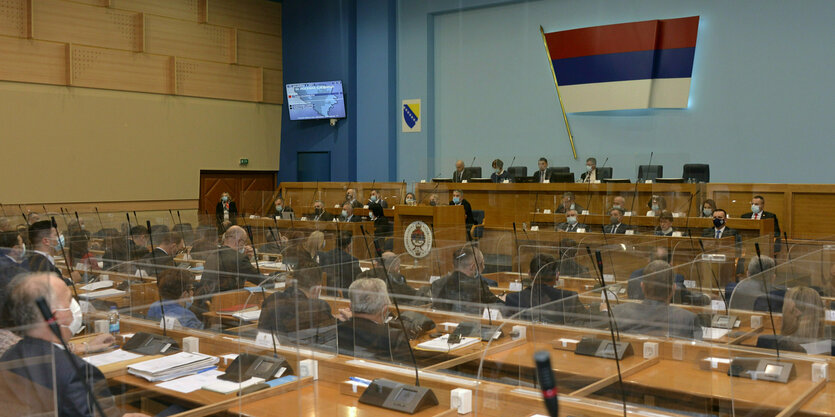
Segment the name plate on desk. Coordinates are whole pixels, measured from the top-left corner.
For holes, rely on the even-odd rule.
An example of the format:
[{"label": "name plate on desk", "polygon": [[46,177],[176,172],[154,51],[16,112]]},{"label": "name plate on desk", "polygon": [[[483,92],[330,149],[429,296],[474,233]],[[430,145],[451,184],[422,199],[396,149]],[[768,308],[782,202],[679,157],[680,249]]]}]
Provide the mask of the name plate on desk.
[{"label": "name plate on desk", "polygon": [[543,212],[543,214],[550,214],[553,212],[549,209],[544,209]]},{"label": "name plate on desk", "polygon": [[256,346],[270,348],[270,349],[276,346],[280,346],[279,339],[272,334],[268,332],[258,331],[255,341]]},{"label": "name plate on desk", "polygon": [[586,229],[584,228],[578,228],[576,231],[576,233],[586,233]]},{"label": "name plate on desk", "polygon": [[530,230],[533,231],[539,231],[539,226],[531,226]]},{"label": "name plate on desk", "polygon": [[635,231],[631,229],[630,230],[626,230],[625,233],[627,235],[634,235]]},{"label": "name plate on desk", "polygon": [[672,237],[682,237],[683,235],[681,231],[673,231],[672,233]]},{"label": "name plate on desk", "polygon": [[183,329],[177,317],[165,317],[160,319],[159,328],[164,329],[172,330],[173,329]]}]

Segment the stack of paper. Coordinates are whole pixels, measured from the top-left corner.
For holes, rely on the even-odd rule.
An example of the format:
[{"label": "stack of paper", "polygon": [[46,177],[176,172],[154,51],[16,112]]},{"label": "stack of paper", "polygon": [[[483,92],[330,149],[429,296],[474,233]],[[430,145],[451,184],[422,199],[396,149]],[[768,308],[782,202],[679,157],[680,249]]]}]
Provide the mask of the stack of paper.
[{"label": "stack of paper", "polygon": [[114,285],[112,281],[105,280],[95,282],[85,285],[79,288],[85,291],[94,291],[99,289],[108,288]]},{"label": "stack of paper", "polygon": [[157,384],[158,387],[167,389],[183,393],[188,393],[196,391],[200,389],[205,385],[213,383],[217,381],[217,377],[225,373],[216,369],[210,369],[210,370],[193,375],[187,376],[180,378]]},{"label": "stack of paper", "polygon": [[220,360],[216,357],[197,353],[181,352],[176,354],[157,359],[151,360],[128,366],[128,373],[141,377],[151,382],[166,381],[195,373],[212,367]]},{"label": "stack of paper", "polygon": [[246,321],[254,321],[259,319],[261,312],[260,308],[257,310],[245,311],[232,314],[232,316],[241,320]]},{"label": "stack of paper", "polygon": [[703,340],[717,340],[722,338],[728,334],[730,330],[719,328],[703,327]]},{"label": "stack of paper", "polygon": [[472,345],[481,341],[481,338],[473,337],[462,337],[459,343],[451,344],[448,343],[449,334],[446,334],[434,339],[421,343],[417,345],[417,349],[428,351],[447,352]]},{"label": "stack of paper", "polygon": [[79,294],[79,298],[86,299],[94,299],[114,296],[123,295],[127,292],[111,288],[107,289],[88,293],[83,293]]},{"label": "stack of paper", "polygon": [[203,389],[223,394],[227,394],[238,391],[265,381],[261,378],[253,377],[248,380],[241,382],[242,383],[228,381],[217,379],[211,383],[202,387]]},{"label": "stack of paper", "polygon": [[118,349],[111,352],[85,357],[83,359],[92,365],[98,367],[124,361],[132,360],[143,356],[141,355],[125,351],[121,349]]}]

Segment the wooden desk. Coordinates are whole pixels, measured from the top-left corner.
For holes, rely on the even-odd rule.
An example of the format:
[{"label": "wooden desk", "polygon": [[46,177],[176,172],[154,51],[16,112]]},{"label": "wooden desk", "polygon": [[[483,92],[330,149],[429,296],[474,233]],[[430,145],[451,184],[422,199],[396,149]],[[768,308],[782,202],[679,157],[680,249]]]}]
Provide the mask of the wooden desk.
[{"label": "wooden desk", "polygon": [[403,182],[282,182],[273,197],[272,202],[280,195],[284,197],[286,205],[298,211],[297,207],[311,206],[313,201],[321,199],[326,207],[332,207],[345,201],[346,192],[350,187],[356,191],[356,199],[364,204],[369,200],[371,189],[377,189],[390,208],[404,203],[407,185]]}]

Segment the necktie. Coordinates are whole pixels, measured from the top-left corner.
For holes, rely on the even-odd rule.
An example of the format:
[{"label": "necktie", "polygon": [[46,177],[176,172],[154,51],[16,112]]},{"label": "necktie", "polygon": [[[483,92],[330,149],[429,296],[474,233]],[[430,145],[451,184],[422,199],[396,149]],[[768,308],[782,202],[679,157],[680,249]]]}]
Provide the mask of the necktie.
[{"label": "necktie", "polygon": [[720,238],[721,232],[722,231],[716,230],[715,234],[715,238]]}]

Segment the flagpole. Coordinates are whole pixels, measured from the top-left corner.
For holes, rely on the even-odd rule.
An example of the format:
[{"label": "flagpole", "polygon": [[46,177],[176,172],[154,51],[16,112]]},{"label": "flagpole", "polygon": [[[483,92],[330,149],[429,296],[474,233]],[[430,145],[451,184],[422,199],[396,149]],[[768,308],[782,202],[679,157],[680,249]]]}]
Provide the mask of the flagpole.
[{"label": "flagpole", "polygon": [[540,24],[540,30],[547,57],[548,57],[548,63],[551,70],[560,105],[571,147],[574,159],[577,160],[577,155],[573,138],[567,118],[562,99],[560,93],[554,69],[553,64],[548,47],[544,31]]}]

